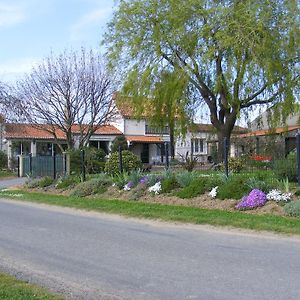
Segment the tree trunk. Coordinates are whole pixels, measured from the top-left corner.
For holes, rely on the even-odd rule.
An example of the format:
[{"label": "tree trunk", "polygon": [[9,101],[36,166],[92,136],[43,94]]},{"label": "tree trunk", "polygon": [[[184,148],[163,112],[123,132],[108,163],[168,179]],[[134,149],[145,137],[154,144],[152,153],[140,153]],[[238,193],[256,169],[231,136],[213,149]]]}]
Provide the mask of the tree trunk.
[{"label": "tree trunk", "polygon": [[225,138],[227,138],[228,144],[227,142],[228,149],[227,147],[227,152],[229,155],[230,147],[230,140],[231,130],[225,129],[227,128],[222,128],[222,129],[218,131],[217,135],[218,139],[218,147],[217,158],[217,162],[220,163],[224,161],[225,149]]},{"label": "tree trunk", "polygon": [[175,157],[175,144],[174,129],[171,129],[170,127],[170,155],[173,160]]}]

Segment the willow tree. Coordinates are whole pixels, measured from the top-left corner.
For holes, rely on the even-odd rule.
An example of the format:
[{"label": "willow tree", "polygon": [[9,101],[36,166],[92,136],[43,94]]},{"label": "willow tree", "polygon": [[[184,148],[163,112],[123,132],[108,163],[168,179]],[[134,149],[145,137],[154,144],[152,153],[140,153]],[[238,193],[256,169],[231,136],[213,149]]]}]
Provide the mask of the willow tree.
[{"label": "willow tree", "polygon": [[188,0],[184,1],[172,0],[122,0],[119,4],[109,25],[104,42],[108,47],[108,55],[111,66],[117,68],[125,77],[126,85],[131,87],[132,91],[145,97],[151,95],[156,86],[154,81],[165,69],[185,74],[188,80],[182,89],[192,85],[196,92],[199,105],[204,102],[207,106],[211,122],[216,129],[221,149],[224,138],[229,138],[236,122],[242,112],[246,112],[258,105],[284,102],[284,110],[288,111],[295,100],[295,88],[299,82],[300,40],[299,19],[299,3],[295,0],[261,0],[257,1],[247,0]]}]

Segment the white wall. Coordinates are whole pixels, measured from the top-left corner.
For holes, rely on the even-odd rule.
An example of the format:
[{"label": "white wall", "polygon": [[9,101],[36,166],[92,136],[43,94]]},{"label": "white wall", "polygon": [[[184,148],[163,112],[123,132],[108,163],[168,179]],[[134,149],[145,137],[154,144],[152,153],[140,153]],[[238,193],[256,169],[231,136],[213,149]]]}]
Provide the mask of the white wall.
[{"label": "white wall", "polygon": [[196,152],[194,151],[193,153],[195,156],[200,155],[208,155],[208,150],[207,141],[210,139],[211,135],[210,133],[200,132],[191,134],[189,131],[184,138],[178,138],[175,145],[175,156],[180,159],[180,155],[181,155],[185,156],[188,151],[190,155],[191,153],[191,140],[194,139],[203,139],[204,141],[203,148],[203,152]]},{"label": "white wall", "polygon": [[[269,121],[272,110],[270,109],[263,113],[249,124],[250,125],[250,129],[254,131],[256,130],[265,129],[269,129],[270,127]],[[300,113],[294,113],[296,114],[292,114],[286,119],[285,123],[281,121],[276,127],[280,127],[289,126],[299,125],[300,117]]]},{"label": "white wall", "polygon": [[124,133],[126,135],[145,135],[145,124],[146,124],[145,120],[140,120],[140,121],[133,119],[127,119],[125,120]]}]

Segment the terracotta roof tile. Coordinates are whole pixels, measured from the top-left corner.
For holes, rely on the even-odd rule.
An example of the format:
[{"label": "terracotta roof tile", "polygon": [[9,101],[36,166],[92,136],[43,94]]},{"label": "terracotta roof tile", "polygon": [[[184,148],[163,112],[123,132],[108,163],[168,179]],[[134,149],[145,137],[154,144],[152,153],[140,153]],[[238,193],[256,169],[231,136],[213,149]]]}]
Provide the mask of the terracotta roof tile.
[{"label": "terracotta roof tile", "polygon": [[275,134],[279,134],[300,129],[300,125],[293,125],[295,126],[281,127],[273,129],[258,130],[254,131],[244,134],[239,135],[239,137],[244,137],[259,136],[263,136]]},{"label": "terracotta roof tile", "polygon": [[[5,131],[4,135],[6,138],[33,139],[54,139],[52,134],[46,129],[51,130],[50,125],[43,124],[39,125],[25,124],[5,124]],[[101,125],[95,132],[95,134],[104,135],[120,135],[123,133],[111,125]],[[57,137],[61,140],[65,140],[65,134],[57,127],[56,132]],[[79,134],[80,130],[78,125],[74,125],[72,128],[73,134]]]},{"label": "terracotta roof tile", "polygon": [[[191,130],[195,132],[209,132],[213,133],[217,131],[216,130],[215,128],[212,124],[194,123],[195,124],[191,125]],[[249,130],[246,128],[238,126],[234,126],[234,128],[232,132],[233,134],[240,133],[245,133]]]},{"label": "terracotta roof tile", "polygon": [[156,136],[142,136],[144,135],[138,136],[130,136],[126,135],[125,138],[126,136],[127,141],[131,142],[144,143],[161,143],[165,142],[160,138],[162,137]]}]

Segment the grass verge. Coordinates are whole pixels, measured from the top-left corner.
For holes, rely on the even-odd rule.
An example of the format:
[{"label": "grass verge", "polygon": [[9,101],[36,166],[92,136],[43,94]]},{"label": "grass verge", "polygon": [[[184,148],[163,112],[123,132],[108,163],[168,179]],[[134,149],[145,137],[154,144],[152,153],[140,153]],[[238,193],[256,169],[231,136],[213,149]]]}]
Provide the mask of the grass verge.
[{"label": "grass verge", "polygon": [[10,171],[2,170],[0,170],[0,178],[11,177],[15,177],[16,175],[16,174]]},{"label": "grass verge", "polygon": [[126,216],[151,219],[157,219],[167,221],[175,221],[196,224],[208,224],[216,226],[228,226],[247,229],[258,230],[262,230],[281,233],[296,234],[300,234],[300,220],[294,218],[269,215],[258,215],[248,214],[241,212],[232,212],[214,209],[207,209],[179,206],[166,205],[118,200],[96,199],[81,198],[58,195],[53,195],[44,193],[40,193],[20,191],[5,191],[0,193],[0,197],[5,198],[10,198],[38,203],[44,203],[54,205],[94,211],[119,214]]},{"label": "grass verge", "polygon": [[35,285],[30,284],[22,281],[20,281],[11,276],[1,273],[0,274],[0,300],[30,300],[34,299],[45,300],[62,300],[63,298],[51,294],[46,290]]}]

